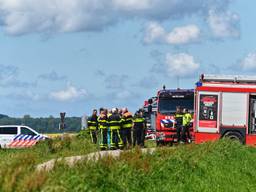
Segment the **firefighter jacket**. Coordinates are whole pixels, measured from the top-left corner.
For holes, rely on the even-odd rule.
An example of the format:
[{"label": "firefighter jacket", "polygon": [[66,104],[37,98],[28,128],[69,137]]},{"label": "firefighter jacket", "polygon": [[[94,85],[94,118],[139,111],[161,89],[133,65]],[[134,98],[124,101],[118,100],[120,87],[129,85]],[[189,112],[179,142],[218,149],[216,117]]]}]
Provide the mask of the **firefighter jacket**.
[{"label": "firefighter jacket", "polygon": [[122,125],[122,121],[120,116],[118,115],[120,114],[111,114],[108,118],[108,122],[107,122],[109,127],[110,127],[111,130],[118,129],[120,129]]},{"label": "firefighter jacket", "polygon": [[176,125],[178,126],[182,126],[183,124],[183,118],[184,114],[182,113],[176,113],[175,115]]},{"label": "firefighter jacket", "polygon": [[185,113],[183,116],[183,126],[188,126],[190,123],[192,119],[192,115],[189,113]]},{"label": "firefighter jacket", "polygon": [[88,127],[90,130],[94,130],[98,129],[98,118],[96,115],[94,116],[89,117],[87,123],[88,123]]},{"label": "firefighter jacket", "polygon": [[134,129],[144,129],[145,127],[145,119],[144,118],[139,116],[135,116],[133,119]]},{"label": "firefighter jacket", "polygon": [[121,127],[126,128],[132,128],[133,120],[132,114],[129,112],[127,112],[123,114],[122,121],[123,126]]},{"label": "firefighter jacket", "polygon": [[99,129],[107,129],[108,127],[108,122],[107,121],[108,119],[106,115],[101,114],[98,119],[98,125]]}]

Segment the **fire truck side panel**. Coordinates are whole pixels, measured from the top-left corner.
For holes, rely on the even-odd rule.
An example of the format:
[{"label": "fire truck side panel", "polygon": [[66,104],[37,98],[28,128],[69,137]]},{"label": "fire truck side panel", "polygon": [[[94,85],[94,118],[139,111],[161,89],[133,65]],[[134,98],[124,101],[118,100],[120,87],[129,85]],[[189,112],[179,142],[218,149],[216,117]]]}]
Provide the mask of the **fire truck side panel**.
[{"label": "fire truck side panel", "polygon": [[219,109],[220,101],[219,103],[220,97],[220,93],[216,92],[213,92],[199,91],[197,97],[197,112],[198,114],[196,118],[196,132],[215,133],[219,133]]},{"label": "fire truck side panel", "polygon": [[[242,93],[220,92],[213,92],[199,91],[197,99],[197,109],[196,107],[197,115],[196,120],[197,120],[195,136],[196,143],[215,140],[223,136],[227,133],[233,131],[231,132],[236,132],[240,134],[244,143],[246,135],[248,124],[248,117],[249,93]],[[206,114],[216,113],[215,117],[210,118],[211,114],[208,119],[202,119],[202,115],[204,115],[204,109]],[[214,102],[213,98],[215,98],[217,103],[215,104],[218,108],[214,107],[213,101]],[[218,134],[212,134],[216,132]]]},{"label": "fire truck side panel", "polygon": [[221,126],[225,127],[226,126],[238,127],[242,127],[246,128],[248,124],[248,98],[248,94],[246,93],[229,93],[225,92],[223,93],[222,94],[222,98],[221,117]]}]

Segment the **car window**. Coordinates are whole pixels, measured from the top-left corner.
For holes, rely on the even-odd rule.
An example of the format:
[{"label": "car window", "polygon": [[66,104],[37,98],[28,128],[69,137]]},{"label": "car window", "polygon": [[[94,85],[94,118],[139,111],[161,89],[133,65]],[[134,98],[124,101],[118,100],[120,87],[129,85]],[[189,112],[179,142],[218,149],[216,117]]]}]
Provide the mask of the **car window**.
[{"label": "car window", "polygon": [[38,135],[36,133],[32,131],[27,128],[23,127],[21,127],[21,134],[28,135]]},{"label": "car window", "polygon": [[17,127],[0,127],[0,134],[17,134]]}]

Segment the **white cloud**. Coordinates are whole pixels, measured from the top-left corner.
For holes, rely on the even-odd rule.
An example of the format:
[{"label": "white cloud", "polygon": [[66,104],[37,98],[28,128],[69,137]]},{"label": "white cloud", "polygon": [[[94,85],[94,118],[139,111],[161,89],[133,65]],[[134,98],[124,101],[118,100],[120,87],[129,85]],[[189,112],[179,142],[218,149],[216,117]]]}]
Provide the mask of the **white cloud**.
[{"label": "white cloud", "polygon": [[46,33],[71,32],[89,31],[96,30],[101,30],[110,25],[117,23],[120,19],[129,20],[136,18],[137,19],[163,21],[169,19],[179,19],[188,16],[201,14],[199,15],[207,16],[208,11],[211,9],[217,9],[221,8],[225,10],[229,4],[229,0],[197,0],[190,4],[185,0],[104,0],[35,0],[0,0],[0,23],[7,34],[14,35],[21,35],[31,33]]},{"label": "white cloud", "polygon": [[239,23],[240,19],[238,14],[229,12],[230,11],[224,12],[219,12],[214,10],[210,10],[209,12],[209,16],[207,20],[210,28],[212,31],[214,36],[218,38],[221,38],[232,37],[236,38],[240,36]]},{"label": "white cloud", "polygon": [[162,42],[164,41],[164,38],[166,34],[165,30],[161,25],[156,22],[153,22],[149,23],[146,29],[144,40],[145,43]]},{"label": "white cloud", "polygon": [[190,77],[188,76],[190,76],[198,70],[200,65],[195,61],[194,57],[188,54],[184,53],[180,53],[178,54],[167,54],[166,57],[166,62],[167,72],[169,76]]},{"label": "white cloud", "polygon": [[144,40],[145,43],[153,43],[158,42],[177,45],[178,44],[184,44],[194,42],[199,40],[200,33],[200,29],[195,25],[188,25],[179,27],[175,27],[171,32],[166,32],[166,31],[159,23],[155,22],[150,22],[152,23],[149,23],[146,29]]},{"label": "white cloud", "polygon": [[183,44],[196,41],[199,39],[200,33],[200,29],[195,25],[186,25],[188,26],[178,27],[174,28],[173,31],[172,31],[166,35],[166,42],[168,42],[170,44]]},{"label": "white cloud", "polygon": [[87,97],[88,95],[87,91],[83,89],[79,89],[71,85],[68,85],[66,89],[53,92],[50,93],[50,98],[54,99],[58,101],[70,101]]},{"label": "white cloud", "polygon": [[256,52],[252,52],[248,54],[241,62],[241,66],[243,70],[248,71],[255,70],[256,68]]}]

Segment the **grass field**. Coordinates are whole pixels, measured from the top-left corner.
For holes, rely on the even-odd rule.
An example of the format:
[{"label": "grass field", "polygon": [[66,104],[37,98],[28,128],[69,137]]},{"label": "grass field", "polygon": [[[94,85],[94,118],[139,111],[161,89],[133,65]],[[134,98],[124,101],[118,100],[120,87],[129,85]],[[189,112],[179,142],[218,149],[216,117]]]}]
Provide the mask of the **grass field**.
[{"label": "grass field", "polygon": [[115,159],[110,157],[103,158],[96,162],[92,161],[85,162],[81,162],[71,168],[59,162],[51,172],[35,172],[35,165],[46,160],[58,157],[86,154],[93,151],[98,151],[97,147],[91,144],[88,139],[72,137],[63,140],[57,139],[50,142],[44,142],[33,148],[22,150],[1,150],[0,156],[1,160],[0,167],[0,191],[88,191],[170,191],[255,191],[256,185],[256,149],[245,146],[226,140],[222,140],[215,143],[207,143],[200,145],[188,145],[173,147],[167,147],[159,148],[152,155],[148,154],[142,154],[139,148],[129,151],[124,151],[119,158]]}]

